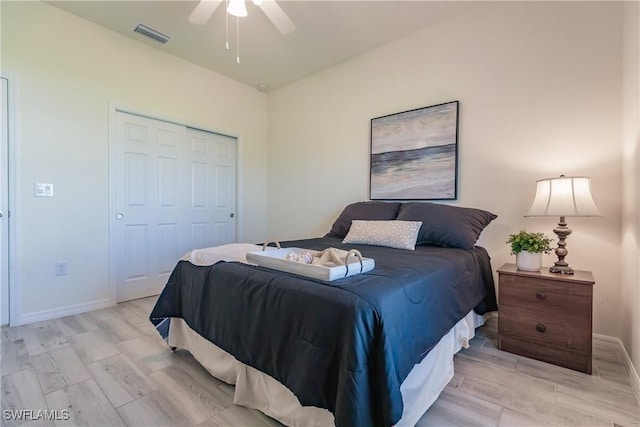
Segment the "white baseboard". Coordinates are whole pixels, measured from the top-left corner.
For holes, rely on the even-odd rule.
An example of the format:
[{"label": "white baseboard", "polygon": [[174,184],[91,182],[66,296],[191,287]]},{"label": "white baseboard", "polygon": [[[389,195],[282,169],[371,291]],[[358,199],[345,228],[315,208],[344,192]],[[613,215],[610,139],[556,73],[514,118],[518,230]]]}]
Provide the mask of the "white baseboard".
[{"label": "white baseboard", "polygon": [[104,308],[112,306],[112,305],[108,297],[97,301],[66,306],[64,307],[33,312],[20,315],[18,322],[11,325],[14,326],[21,325],[58,318],[90,311]]},{"label": "white baseboard", "polygon": [[628,375],[637,400],[640,404],[640,377],[629,356],[622,342],[619,338],[597,334],[593,334],[594,340],[598,340],[615,344],[621,357],[624,366]]}]

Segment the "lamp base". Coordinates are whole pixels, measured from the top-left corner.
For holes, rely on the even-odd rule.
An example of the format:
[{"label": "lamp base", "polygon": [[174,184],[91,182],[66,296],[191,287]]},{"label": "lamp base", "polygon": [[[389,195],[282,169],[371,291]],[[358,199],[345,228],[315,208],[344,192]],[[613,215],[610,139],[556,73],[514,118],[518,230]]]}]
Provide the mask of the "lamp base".
[{"label": "lamp base", "polygon": [[566,239],[572,232],[572,230],[568,228],[564,216],[561,216],[557,227],[553,229],[554,233],[558,236],[558,246],[555,251],[558,259],[554,264],[554,266],[550,267],[549,271],[553,273],[574,274],[574,271],[569,266],[565,259],[568,252],[566,248]]},{"label": "lamp base", "polygon": [[574,274],[574,270],[567,265],[568,266],[561,266],[555,265],[549,268],[549,272],[554,273],[568,274],[569,275]]}]

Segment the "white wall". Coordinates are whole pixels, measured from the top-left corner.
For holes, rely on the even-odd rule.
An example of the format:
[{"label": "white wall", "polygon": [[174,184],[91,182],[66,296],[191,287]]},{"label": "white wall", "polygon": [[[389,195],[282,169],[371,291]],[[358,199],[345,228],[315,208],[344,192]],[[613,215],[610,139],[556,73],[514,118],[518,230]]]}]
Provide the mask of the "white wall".
[{"label": "white wall", "polygon": [[[240,185],[243,191],[239,199],[239,240],[256,241],[266,238],[266,201],[267,97],[255,89],[81,19],[41,2],[2,2],[2,72],[9,76],[14,87],[16,128],[12,148],[16,150],[17,161],[15,171],[17,204],[13,209],[17,225],[16,262],[16,287],[20,290],[18,306],[22,318],[26,320],[54,316],[58,313],[104,303],[109,296],[108,269],[109,239],[108,141],[110,101],[159,116],[239,136]],[[54,183],[54,198],[33,198],[33,182]],[[68,260],[69,275],[54,277],[54,262]]]},{"label": "white wall", "polygon": [[[595,276],[594,332],[619,337],[622,332],[620,269],[621,144],[622,3],[594,2],[500,2],[479,4],[475,9],[276,91],[269,96],[269,231],[271,238],[283,239],[323,235],[346,203],[368,199],[370,118],[453,100],[460,100],[459,167],[459,199],[454,204],[487,209],[500,216],[485,232],[480,241],[490,252],[494,269],[513,259],[505,242],[509,234],[523,228],[552,234],[556,218],[522,218],[533,199],[536,179],[566,174],[591,176],[595,197],[606,218],[569,218],[569,225],[574,231],[568,240],[569,262],[573,268],[592,270]],[[547,266],[555,259],[550,255],[544,259]]]},{"label": "white wall", "polygon": [[623,191],[622,206],[622,255],[621,259],[622,269],[622,333],[621,338],[637,370],[640,371],[640,199],[640,50],[640,2],[624,2],[624,31],[623,106],[623,130],[622,187]]}]

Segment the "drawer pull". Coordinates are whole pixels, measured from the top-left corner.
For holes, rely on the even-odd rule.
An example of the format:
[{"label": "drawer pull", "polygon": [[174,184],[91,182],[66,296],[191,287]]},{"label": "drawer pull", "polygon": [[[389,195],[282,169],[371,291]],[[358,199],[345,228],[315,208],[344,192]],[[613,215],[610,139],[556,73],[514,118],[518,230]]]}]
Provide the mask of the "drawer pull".
[{"label": "drawer pull", "polygon": [[546,330],[546,326],[540,323],[536,325],[536,330],[541,333],[544,333]]},{"label": "drawer pull", "polygon": [[536,293],[536,298],[541,301],[545,299],[546,299],[546,297],[545,293],[541,292],[537,292],[539,293]]}]

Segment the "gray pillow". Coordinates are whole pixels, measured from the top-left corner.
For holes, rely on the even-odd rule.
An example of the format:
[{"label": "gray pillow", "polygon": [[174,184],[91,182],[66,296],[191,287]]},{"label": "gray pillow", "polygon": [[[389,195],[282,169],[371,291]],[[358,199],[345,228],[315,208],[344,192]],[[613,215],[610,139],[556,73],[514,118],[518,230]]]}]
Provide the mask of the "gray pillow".
[{"label": "gray pillow", "polygon": [[422,225],[418,235],[417,244],[433,244],[448,247],[472,249],[484,228],[497,217],[493,213],[479,209],[467,208],[441,204],[412,202],[402,203],[396,219],[408,221],[422,221]]},{"label": "gray pillow", "polygon": [[339,216],[334,223],[330,231],[325,237],[329,237],[344,238],[347,234],[351,226],[352,220],[395,220],[401,203],[391,202],[365,201],[367,202],[359,202],[348,205]]}]

